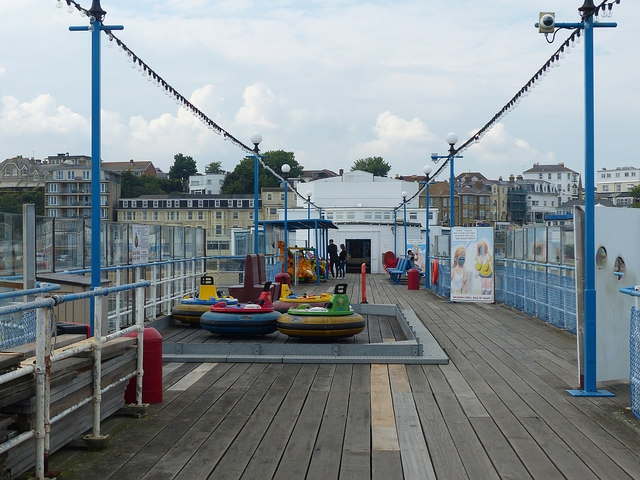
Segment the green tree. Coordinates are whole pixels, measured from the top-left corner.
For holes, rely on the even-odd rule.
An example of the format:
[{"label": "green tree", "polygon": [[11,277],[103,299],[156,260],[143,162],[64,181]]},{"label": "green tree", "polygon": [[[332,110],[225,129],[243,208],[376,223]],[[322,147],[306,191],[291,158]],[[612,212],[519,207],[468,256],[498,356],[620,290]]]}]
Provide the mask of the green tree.
[{"label": "green tree", "polygon": [[185,156],[181,153],[174,155],[174,164],[170,167],[169,174],[169,180],[180,180],[184,192],[188,191],[188,184],[189,176],[197,174],[197,168],[195,160],[190,156]]},{"label": "green tree", "polygon": [[633,198],[634,198],[634,203],[630,206],[633,208],[640,208],[640,185],[636,185],[629,191]]},{"label": "green tree", "polygon": [[13,192],[3,192],[0,196],[0,212],[22,214],[22,204],[31,203],[35,204],[35,211],[36,215],[44,215],[44,190],[35,188],[27,191]]},{"label": "green tree", "polygon": [[386,177],[391,167],[388,163],[384,161],[382,157],[366,157],[368,158],[359,159],[355,161],[351,168],[351,171],[359,170],[369,172],[376,176]]},{"label": "green tree", "polygon": [[223,172],[221,167],[222,163],[223,162],[217,161],[211,163],[205,167],[205,173],[208,174],[218,174]]},{"label": "green tree", "polygon": [[142,195],[165,194],[177,192],[182,192],[183,188],[181,180],[173,180],[163,179],[153,176],[144,174],[139,177],[128,171],[124,171],[121,177],[121,198],[136,198]]},{"label": "green tree", "polygon": [[[254,161],[253,157],[245,157],[226,177],[221,189],[221,193],[226,194],[250,194],[254,192]],[[293,152],[286,152],[281,150],[266,152],[264,162],[282,177],[281,166],[286,163],[292,168],[287,175],[288,178],[292,178],[299,177],[305,168],[295,160]],[[259,184],[260,188],[279,186],[279,179],[259,164]]]}]

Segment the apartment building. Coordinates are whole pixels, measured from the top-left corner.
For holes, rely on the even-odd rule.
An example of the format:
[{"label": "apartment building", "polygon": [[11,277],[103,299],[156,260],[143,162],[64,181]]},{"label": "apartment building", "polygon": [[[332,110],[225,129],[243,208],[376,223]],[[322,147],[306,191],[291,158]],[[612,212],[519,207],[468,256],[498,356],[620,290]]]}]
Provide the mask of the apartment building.
[{"label": "apartment building", "polygon": [[51,167],[45,164],[40,160],[19,157],[4,160],[0,164],[0,189],[6,190],[17,191],[30,190],[36,188],[44,188],[45,180],[51,169]]},{"label": "apartment building", "polygon": [[533,167],[523,172],[523,180],[543,180],[553,185],[556,192],[559,198],[559,204],[564,203],[573,198],[577,198],[579,190],[583,184],[579,173],[565,166],[563,161],[555,165],[547,164],[534,163]]},{"label": "apartment building", "polygon": [[604,168],[596,172],[596,193],[611,194],[621,193],[630,191],[634,187],[640,184],[640,168],[632,167],[617,167],[611,170]]},{"label": "apartment building", "polygon": [[[65,218],[85,218],[91,216],[91,157],[82,155],[57,154],[59,155],[47,157],[46,162],[52,168],[45,182],[45,215],[50,217]],[[101,172],[100,203],[102,219],[107,220],[115,219],[115,211],[120,193],[120,174],[106,169],[102,167]]]}]

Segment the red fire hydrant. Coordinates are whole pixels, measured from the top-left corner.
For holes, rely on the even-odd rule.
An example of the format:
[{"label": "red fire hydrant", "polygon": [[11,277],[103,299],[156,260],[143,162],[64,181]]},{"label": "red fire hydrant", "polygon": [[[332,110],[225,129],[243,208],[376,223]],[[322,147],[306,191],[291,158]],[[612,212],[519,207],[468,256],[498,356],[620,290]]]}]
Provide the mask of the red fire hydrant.
[{"label": "red fire hydrant", "polygon": [[[143,383],[142,402],[152,404],[162,402],[162,335],[154,328],[145,328],[143,338]],[[130,380],[125,392],[125,404],[131,404],[136,403],[136,383],[137,377],[133,376]],[[137,332],[132,332],[124,336],[131,337],[137,337]]]},{"label": "red fire hydrant", "polygon": [[407,271],[408,285],[408,289],[411,290],[417,290],[419,289],[420,279],[420,274],[419,270],[415,269],[410,269]]}]

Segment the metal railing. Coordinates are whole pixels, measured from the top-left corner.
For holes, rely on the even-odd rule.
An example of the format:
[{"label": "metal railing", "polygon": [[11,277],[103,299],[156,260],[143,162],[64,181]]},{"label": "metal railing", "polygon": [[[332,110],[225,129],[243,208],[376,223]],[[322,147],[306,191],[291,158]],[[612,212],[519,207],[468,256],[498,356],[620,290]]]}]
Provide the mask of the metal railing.
[{"label": "metal railing", "polygon": [[640,420],[640,285],[632,287],[620,288],[621,293],[633,296],[635,303],[631,310],[630,329],[630,384],[631,410],[636,417]]},{"label": "metal railing", "polygon": [[[35,479],[45,479],[45,458],[49,453],[51,425],[89,402],[93,402],[92,438],[100,438],[100,415],[102,394],[117,385],[137,375],[136,390],[136,401],[138,405],[142,404],[144,306],[144,288],[151,284],[147,280],[127,285],[98,289],[81,293],[40,298],[26,303],[0,307],[0,315],[36,310],[36,347],[35,364],[31,361],[23,361],[17,370],[0,375],[0,385],[30,374],[35,374],[36,407],[35,422],[32,429],[14,437],[0,445],[0,454],[31,438],[35,438]],[[50,416],[50,396],[51,364],[89,350],[93,350],[93,384],[92,395],[83,399],[52,418]],[[61,349],[55,353],[52,349],[52,307],[61,303],[74,301],[95,296],[96,308],[96,317],[94,336],[88,339]],[[101,382],[102,370],[102,347],[103,343],[131,332],[137,332],[137,369],[103,388]],[[133,326],[105,336],[101,333],[102,319],[102,305],[103,297],[109,294],[136,289],[136,322]]]},{"label": "metal railing", "polygon": [[[543,263],[521,260],[500,258],[495,260],[494,283],[495,300],[517,309],[575,334],[577,330],[577,323],[575,281],[575,270],[573,266]],[[431,285],[431,290],[442,297],[449,298],[451,280],[450,257],[430,257],[438,261],[438,282]]]}]

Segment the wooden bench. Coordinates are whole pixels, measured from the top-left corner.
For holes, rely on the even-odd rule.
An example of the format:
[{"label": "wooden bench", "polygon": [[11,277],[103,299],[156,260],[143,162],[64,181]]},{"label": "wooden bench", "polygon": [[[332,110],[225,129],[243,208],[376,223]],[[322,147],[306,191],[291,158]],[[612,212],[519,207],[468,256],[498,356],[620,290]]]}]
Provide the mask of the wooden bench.
[{"label": "wooden bench", "polygon": [[[266,271],[264,254],[250,254],[246,256],[243,280],[243,284],[230,286],[228,287],[230,295],[236,298],[241,302],[256,302],[264,288],[266,280]],[[272,299],[273,297],[275,285],[271,284],[271,289]]]}]

